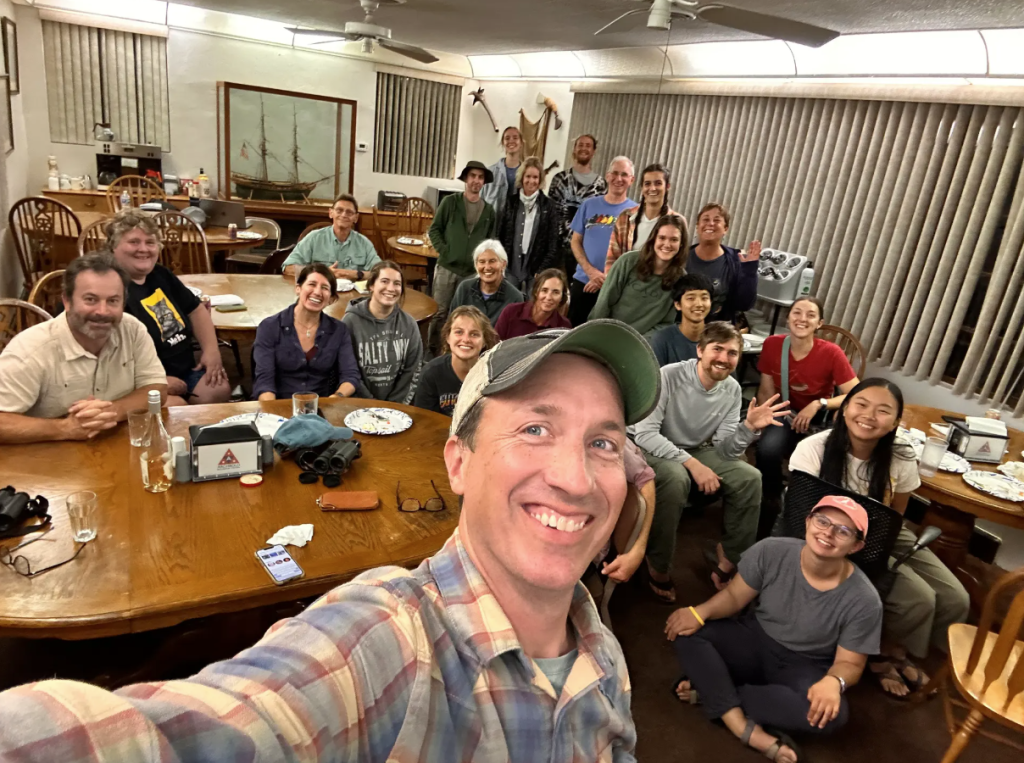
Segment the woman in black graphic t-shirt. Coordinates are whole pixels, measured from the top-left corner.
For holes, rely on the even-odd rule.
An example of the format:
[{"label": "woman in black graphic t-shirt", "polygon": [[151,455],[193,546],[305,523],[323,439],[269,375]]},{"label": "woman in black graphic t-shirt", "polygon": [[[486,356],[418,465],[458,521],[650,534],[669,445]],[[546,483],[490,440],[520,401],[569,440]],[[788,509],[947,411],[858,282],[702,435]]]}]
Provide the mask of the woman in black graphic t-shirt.
[{"label": "woman in black graphic t-shirt", "polygon": [[499,338],[485,315],[477,307],[461,306],[451,312],[442,330],[442,354],[423,367],[414,400],[415,406],[451,416],[464,380],[481,355],[498,343]]},{"label": "woman in black graphic t-shirt", "polygon": [[[107,245],[131,278],[126,310],[145,324],[153,341],[168,378],[168,405],[224,403],[230,399],[231,390],[221,358],[210,310],[172,272],[158,263],[161,244],[156,226],[152,219],[127,208],[113,218],[106,228]],[[200,355],[197,363],[193,346],[194,339],[199,341]]]}]

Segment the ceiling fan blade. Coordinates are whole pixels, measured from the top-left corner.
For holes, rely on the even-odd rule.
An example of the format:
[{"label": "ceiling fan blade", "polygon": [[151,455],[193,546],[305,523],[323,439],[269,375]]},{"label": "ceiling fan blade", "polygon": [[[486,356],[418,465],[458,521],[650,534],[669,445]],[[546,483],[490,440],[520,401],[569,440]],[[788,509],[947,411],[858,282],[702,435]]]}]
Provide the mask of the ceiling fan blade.
[{"label": "ceiling fan blade", "polygon": [[296,35],[306,36],[336,37],[339,39],[347,39],[344,31],[336,30],[315,29],[291,27],[286,27],[286,30]]},{"label": "ceiling fan blade", "polygon": [[647,18],[650,12],[650,7],[635,9],[624,13],[605,26],[597,30],[594,34],[595,36],[606,33],[616,33],[632,31],[646,26]]},{"label": "ceiling fan blade", "polygon": [[697,15],[704,21],[768,37],[796,43],[811,47],[820,47],[839,36],[839,32],[821,27],[780,17],[722,5],[707,5],[696,10]]},{"label": "ceiling fan blade", "polygon": [[425,64],[429,64],[437,62],[438,58],[422,48],[393,40],[377,38],[376,43],[382,47],[404,56],[411,58]]}]

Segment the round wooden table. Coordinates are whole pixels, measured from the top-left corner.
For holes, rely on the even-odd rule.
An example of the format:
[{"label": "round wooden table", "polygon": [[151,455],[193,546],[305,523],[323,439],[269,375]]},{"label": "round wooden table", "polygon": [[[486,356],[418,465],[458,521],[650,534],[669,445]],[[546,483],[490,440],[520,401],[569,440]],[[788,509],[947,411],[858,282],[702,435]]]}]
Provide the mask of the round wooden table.
[{"label": "round wooden table", "polygon": [[[200,289],[207,296],[234,294],[245,300],[246,310],[233,312],[212,311],[214,325],[220,333],[231,334],[238,339],[252,339],[256,329],[262,320],[277,313],[296,301],[293,278],[278,275],[222,274],[188,274],[180,277],[184,284]],[[404,308],[423,328],[437,310],[437,303],[426,294],[407,288]],[[343,316],[349,302],[361,294],[353,290],[339,293],[337,302],[325,310],[326,314],[339,319]]]},{"label": "round wooden table", "polygon": [[[348,412],[368,405],[392,407],[409,412],[415,424],[406,432],[391,436],[355,435],[362,445],[362,456],[345,476],[341,490],[377,490],[381,508],[357,512],[322,512],[314,501],[326,490],[321,484],[305,485],[298,482],[299,467],[278,458],[259,487],[243,487],[237,478],[175,485],[162,495],[143,490],[138,449],[130,447],[126,423],[88,443],[69,442],[0,447],[4,483],[49,499],[54,529],[19,552],[39,567],[68,559],[74,551],[64,501],[70,492],[89,489],[99,495],[98,534],[72,562],[29,580],[4,567],[1,571],[4,587],[0,602],[0,636],[84,639],[166,627],[197,617],[240,611],[321,594],[363,571],[383,565],[414,566],[437,551],[458,525],[458,499],[450,490],[442,453],[451,419],[426,410],[375,401],[321,399],[321,408],[332,423],[340,426]],[[289,547],[306,576],[277,587],[254,556],[268,538],[286,525],[314,524],[314,539],[303,548]],[[258,411],[291,416],[291,400],[172,408],[164,414],[169,434],[187,436],[189,425],[213,423],[238,413]],[[399,513],[395,495],[399,478],[403,497],[430,498],[433,479],[448,507],[440,512]]]},{"label": "round wooden table", "polygon": [[[921,477],[922,484],[915,493],[931,502],[922,524],[938,526],[944,533],[930,547],[958,576],[972,594],[972,599],[980,600],[988,586],[988,581],[979,580],[974,565],[967,567],[967,549],[977,518],[1024,530],[1024,504],[1005,501],[975,489],[968,485],[960,474],[937,472],[934,477]],[[928,407],[908,405],[905,409],[902,423],[906,426],[916,428],[931,436],[930,423],[944,423],[942,416],[963,416],[956,413]],[[1021,453],[1024,448],[1024,432],[1009,428],[1009,444],[1004,461],[1021,460]],[[971,462],[972,469],[995,472],[997,464]]]},{"label": "round wooden table", "polygon": [[[424,234],[423,236],[408,237],[411,238],[419,238],[425,242],[421,245],[399,243],[399,236],[393,236],[387,239],[387,244],[390,249],[412,257],[417,257],[427,260],[436,260],[439,256],[437,251],[432,246],[428,237]],[[404,238],[407,236],[400,236]]]}]

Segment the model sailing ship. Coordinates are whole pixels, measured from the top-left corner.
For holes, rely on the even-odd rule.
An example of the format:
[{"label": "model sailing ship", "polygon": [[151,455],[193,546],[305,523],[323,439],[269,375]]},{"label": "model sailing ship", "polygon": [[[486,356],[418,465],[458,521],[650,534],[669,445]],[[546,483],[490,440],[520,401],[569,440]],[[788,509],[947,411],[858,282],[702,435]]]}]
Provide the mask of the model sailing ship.
[{"label": "model sailing ship", "polygon": [[[252,148],[259,156],[259,174],[255,176],[237,172],[231,172],[231,179],[235,186],[235,194],[238,198],[278,201],[308,201],[310,195],[316,187],[325,180],[331,179],[335,175],[325,175],[311,181],[303,181],[299,179],[299,162],[319,173],[318,170],[300,157],[298,147],[297,116],[293,105],[293,144],[289,153],[291,160],[291,166],[285,166],[267,147],[265,116],[263,100],[261,96],[260,135],[258,144],[255,148],[247,141],[243,141],[240,154],[248,160],[248,150]],[[288,180],[275,180],[270,178],[268,167],[268,156],[289,172]]]}]

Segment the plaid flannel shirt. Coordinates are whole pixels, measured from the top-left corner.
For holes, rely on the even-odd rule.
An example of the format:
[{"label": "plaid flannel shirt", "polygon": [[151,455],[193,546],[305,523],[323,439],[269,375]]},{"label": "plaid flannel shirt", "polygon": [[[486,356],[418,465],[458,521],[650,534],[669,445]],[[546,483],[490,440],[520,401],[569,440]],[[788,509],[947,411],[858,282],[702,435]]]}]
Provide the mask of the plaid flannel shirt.
[{"label": "plaid flannel shirt", "polygon": [[[641,206],[635,209],[627,210],[621,213],[616,220],[606,256],[605,273],[609,272],[615,261],[624,253],[635,250],[632,243],[637,217],[645,212],[641,199]],[[682,247],[688,247],[688,228],[683,233]],[[670,208],[666,214],[679,214]]]},{"label": "plaid flannel shirt", "polygon": [[569,251],[572,235],[571,224],[579,207],[585,199],[606,194],[608,190],[606,179],[601,175],[590,185],[583,185],[576,178],[571,167],[554,175],[551,181],[547,195],[556,205],[558,211],[559,233],[561,242],[565,249]]},{"label": "plaid flannel shirt", "polygon": [[130,686],[113,693],[78,682],[55,680],[26,685],[0,694],[0,761],[91,761],[387,761],[391,763],[471,761],[476,763],[634,761],[635,730],[630,713],[630,683],[619,644],[601,624],[588,590],[577,583],[569,615],[580,651],[560,696],[556,696],[548,679],[522,650],[510,623],[455,533],[442,550],[413,571],[392,567],[370,571],[326,594],[300,616],[276,623],[258,644],[228,661],[213,664],[191,679]]}]

